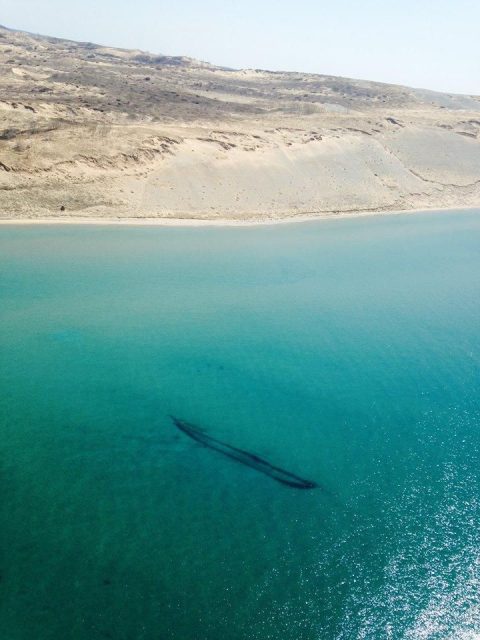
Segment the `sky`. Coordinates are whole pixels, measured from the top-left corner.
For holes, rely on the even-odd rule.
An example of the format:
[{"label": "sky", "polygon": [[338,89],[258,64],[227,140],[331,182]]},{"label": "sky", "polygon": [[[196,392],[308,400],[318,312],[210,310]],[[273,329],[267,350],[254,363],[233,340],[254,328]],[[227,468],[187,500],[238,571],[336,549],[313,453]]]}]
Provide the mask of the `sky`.
[{"label": "sky", "polygon": [[0,0],[0,25],[47,35],[120,47],[139,49],[166,55],[185,55],[227,67],[311,72],[387,82],[442,91],[480,95],[480,0],[248,0]]}]

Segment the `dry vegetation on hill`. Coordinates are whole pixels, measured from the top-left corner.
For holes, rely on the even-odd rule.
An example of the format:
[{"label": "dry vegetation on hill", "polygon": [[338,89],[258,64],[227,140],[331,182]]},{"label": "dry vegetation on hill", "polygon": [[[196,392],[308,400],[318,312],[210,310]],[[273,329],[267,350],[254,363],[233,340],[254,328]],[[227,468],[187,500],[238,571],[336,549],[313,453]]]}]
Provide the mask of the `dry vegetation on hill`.
[{"label": "dry vegetation on hill", "polygon": [[45,37],[0,28],[0,218],[86,217],[91,218],[179,218],[257,220],[332,213],[480,205],[480,97],[443,94],[371,82],[316,75],[219,68],[187,58],[161,56]]}]

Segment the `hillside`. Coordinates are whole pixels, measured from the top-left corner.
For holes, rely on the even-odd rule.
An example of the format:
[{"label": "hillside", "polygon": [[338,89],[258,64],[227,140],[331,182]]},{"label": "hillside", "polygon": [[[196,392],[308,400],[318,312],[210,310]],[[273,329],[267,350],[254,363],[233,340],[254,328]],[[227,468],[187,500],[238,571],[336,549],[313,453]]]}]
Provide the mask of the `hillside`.
[{"label": "hillside", "polygon": [[391,85],[319,75],[220,68],[183,57],[170,57],[33,35],[0,27],[0,218],[186,218],[234,220],[264,220],[297,216],[444,207],[480,206],[480,97],[451,95]]}]

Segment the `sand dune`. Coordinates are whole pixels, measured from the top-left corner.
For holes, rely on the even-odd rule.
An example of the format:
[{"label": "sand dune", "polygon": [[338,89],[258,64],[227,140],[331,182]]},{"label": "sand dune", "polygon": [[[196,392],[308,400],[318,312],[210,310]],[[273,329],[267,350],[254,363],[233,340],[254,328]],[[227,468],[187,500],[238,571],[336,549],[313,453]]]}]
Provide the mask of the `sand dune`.
[{"label": "sand dune", "polygon": [[371,82],[307,74],[225,69],[182,57],[169,57],[50,38],[0,28],[0,219],[63,218],[182,218],[204,220],[250,221],[345,213],[448,207],[480,206],[480,97],[445,94]]}]

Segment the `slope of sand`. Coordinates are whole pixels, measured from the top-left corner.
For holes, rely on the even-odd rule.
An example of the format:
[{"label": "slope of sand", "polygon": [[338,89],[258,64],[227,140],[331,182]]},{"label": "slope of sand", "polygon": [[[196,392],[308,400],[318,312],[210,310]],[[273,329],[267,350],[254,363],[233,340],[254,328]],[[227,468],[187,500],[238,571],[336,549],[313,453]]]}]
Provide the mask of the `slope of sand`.
[{"label": "slope of sand", "polygon": [[175,58],[32,35],[0,28],[0,219],[166,219],[260,221],[333,214],[454,207],[480,206],[480,97],[443,94],[391,85],[308,74],[224,69],[186,58]]}]

